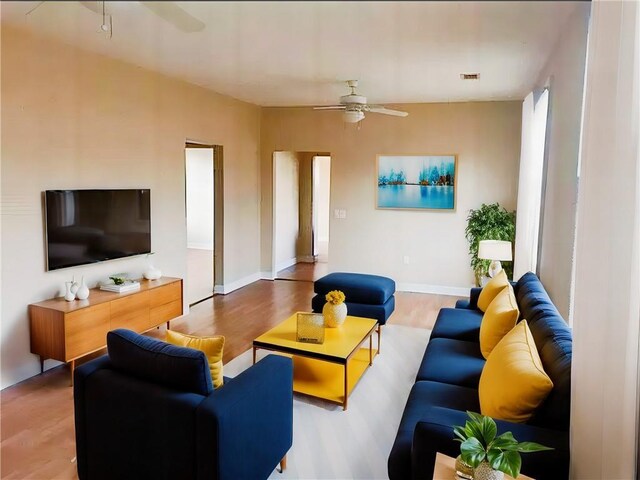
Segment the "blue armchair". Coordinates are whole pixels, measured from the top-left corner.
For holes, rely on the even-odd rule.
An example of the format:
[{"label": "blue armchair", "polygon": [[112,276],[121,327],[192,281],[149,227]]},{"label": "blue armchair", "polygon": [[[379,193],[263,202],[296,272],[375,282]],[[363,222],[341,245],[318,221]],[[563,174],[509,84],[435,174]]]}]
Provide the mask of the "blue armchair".
[{"label": "blue armchair", "polygon": [[213,390],[206,356],[202,352],[176,346],[126,330],[110,331],[107,337],[108,354],[77,368],[74,375],[74,397],[78,476],[82,480],[130,478],[143,479],[255,479],[268,478],[280,461],[283,468],[286,454],[292,444],[293,405],[292,386],[292,361],[288,358],[272,355],[265,358],[233,379],[226,378],[223,386]]}]

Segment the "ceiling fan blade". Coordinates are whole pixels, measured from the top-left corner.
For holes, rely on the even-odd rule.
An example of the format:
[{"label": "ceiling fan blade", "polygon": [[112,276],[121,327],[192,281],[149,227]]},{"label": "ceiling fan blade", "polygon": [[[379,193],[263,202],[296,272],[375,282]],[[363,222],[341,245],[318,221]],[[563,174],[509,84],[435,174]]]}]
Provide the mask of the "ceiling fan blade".
[{"label": "ceiling fan blade", "polygon": [[166,21],[170,23],[183,32],[191,33],[201,31],[205,28],[206,24],[196,18],[177,5],[175,2],[139,2],[145,7]]},{"label": "ceiling fan blade", "polygon": [[330,106],[318,106],[312,108],[315,110],[344,110],[346,109],[346,105],[332,105]]},{"label": "ceiling fan blade", "polygon": [[374,106],[370,106],[367,110],[374,113],[378,113],[382,114],[395,116],[404,117],[408,116],[408,112],[400,111],[398,110],[388,109],[384,107]]}]

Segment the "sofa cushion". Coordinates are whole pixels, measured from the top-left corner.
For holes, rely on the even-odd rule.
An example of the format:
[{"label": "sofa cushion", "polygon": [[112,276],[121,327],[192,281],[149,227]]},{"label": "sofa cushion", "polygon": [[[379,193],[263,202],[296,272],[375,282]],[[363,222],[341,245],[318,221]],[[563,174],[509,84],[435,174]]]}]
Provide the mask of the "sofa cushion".
[{"label": "sofa cushion", "polygon": [[481,311],[485,312],[491,302],[501,290],[509,285],[508,279],[504,270],[500,270],[500,272],[494,277],[483,287],[478,299],[477,306]]},{"label": "sofa cushion", "polygon": [[107,345],[109,357],[114,368],[139,378],[170,388],[184,392],[206,395],[210,394],[213,390],[209,368],[205,354],[197,350],[175,346],[150,337],[143,336],[127,329],[118,329],[107,333]]},{"label": "sofa cushion", "polygon": [[223,352],[225,340],[225,336],[196,336],[185,334],[167,329],[166,336],[166,341],[173,345],[195,349],[203,352],[207,356],[212,382],[215,389],[224,384],[223,372]]},{"label": "sofa cushion", "polygon": [[[394,472],[393,478],[404,479],[411,479],[411,451],[414,432],[416,425],[433,406],[446,407],[463,411],[469,410],[478,412],[479,408],[477,390],[459,386],[427,381],[419,381],[412,388],[406,403],[396,438],[388,460],[388,466],[389,472]],[[453,438],[453,430],[450,437]]]},{"label": "sofa cushion", "polygon": [[429,341],[415,381],[433,381],[477,389],[485,361],[480,351],[479,343],[441,338],[436,338]]},{"label": "sofa cushion", "polygon": [[395,283],[392,279],[381,276],[366,274],[338,272],[333,272],[319,279],[314,282],[314,292],[322,296],[333,290],[340,290],[345,294],[347,303],[354,303],[378,305],[384,304],[395,292]]},{"label": "sofa cushion", "polygon": [[439,312],[430,338],[445,338],[454,339],[472,342],[479,342],[479,334],[482,317],[482,312],[475,310],[456,308],[441,308]]},{"label": "sofa cushion", "polygon": [[526,320],[523,320],[508,333],[491,352],[482,372],[479,385],[479,396],[482,414],[495,418],[515,422],[525,422],[530,419],[533,413],[547,396],[553,387],[553,383],[544,371],[532,336]]},{"label": "sofa cushion", "polygon": [[530,324],[530,329],[536,345],[544,369],[554,385],[553,389],[545,400],[536,411],[529,423],[540,426],[557,429],[565,429],[569,428],[570,412],[572,342],[571,330],[562,317],[556,314],[541,317],[535,322]]},{"label": "sofa cushion", "polygon": [[499,292],[489,305],[482,319],[479,335],[480,347],[484,359],[488,358],[490,353],[505,335],[515,326],[519,316],[519,312],[512,286],[508,285]]},{"label": "sofa cushion", "polygon": [[521,318],[527,319],[530,324],[537,320],[538,316],[544,311],[547,313],[555,313],[559,314],[539,279],[534,273],[528,272],[519,279],[514,289],[516,296],[516,300],[520,310]]}]

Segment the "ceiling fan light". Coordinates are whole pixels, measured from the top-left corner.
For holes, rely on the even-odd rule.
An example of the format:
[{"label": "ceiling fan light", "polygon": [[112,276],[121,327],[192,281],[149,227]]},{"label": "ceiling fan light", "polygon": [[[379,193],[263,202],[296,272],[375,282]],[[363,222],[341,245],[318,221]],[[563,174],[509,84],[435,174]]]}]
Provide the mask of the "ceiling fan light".
[{"label": "ceiling fan light", "polygon": [[363,112],[359,111],[344,111],[343,114],[343,121],[346,123],[357,123],[362,120],[363,120],[365,116]]}]

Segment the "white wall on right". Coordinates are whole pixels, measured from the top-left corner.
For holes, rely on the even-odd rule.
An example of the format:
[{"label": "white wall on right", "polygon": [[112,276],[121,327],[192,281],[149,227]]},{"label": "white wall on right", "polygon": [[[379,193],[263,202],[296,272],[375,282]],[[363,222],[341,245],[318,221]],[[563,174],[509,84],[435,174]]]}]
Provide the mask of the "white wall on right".
[{"label": "white wall on right", "polygon": [[549,118],[547,134],[547,162],[546,185],[542,214],[540,245],[540,256],[538,262],[539,275],[547,291],[563,317],[568,320],[569,316],[578,187],[578,164],[588,26],[591,2],[578,2],[575,10],[568,20],[545,67],[538,78],[536,89],[549,85]]},{"label": "white wall on right", "polygon": [[214,226],[214,209],[213,202],[214,196],[213,181],[214,169],[212,148],[189,148],[185,149],[186,163],[187,243],[187,248],[213,250]]}]

